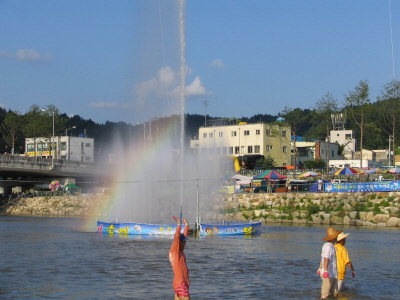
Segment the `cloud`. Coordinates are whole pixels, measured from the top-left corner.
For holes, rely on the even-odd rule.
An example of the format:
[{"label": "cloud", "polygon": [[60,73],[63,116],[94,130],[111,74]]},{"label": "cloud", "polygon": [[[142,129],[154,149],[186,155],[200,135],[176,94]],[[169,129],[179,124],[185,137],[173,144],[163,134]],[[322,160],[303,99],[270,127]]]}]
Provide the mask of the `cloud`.
[{"label": "cloud", "polygon": [[[181,96],[181,91],[182,89],[180,80],[181,76],[180,71],[174,71],[171,67],[167,66],[157,71],[155,76],[148,80],[134,85],[133,91],[134,97],[135,95],[134,103],[109,102],[97,101],[92,101],[89,105],[90,108],[101,109],[122,109],[142,107],[151,102],[158,103],[157,100],[168,98],[168,99],[173,100],[171,99],[179,100]],[[198,96],[207,95],[206,88],[198,75],[190,84],[185,86],[185,94],[186,100]],[[188,66],[186,69],[186,74],[190,74],[192,71]]]},{"label": "cloud", "polygon": [[[194,97],[207,95],[207,92],[205,86],[202,82],[199,76],[197,76],[193,81],[193,82],[186,86],[185,89],[185,94],[186,100],[187,100]],[[178,86],[174,89],[173,94],[177,96],[177,97],[181,95],[181,86]]]},{"label": "cloud", "polygon": [[42,54],[38,51],[33,49],[20,49],[13,53],[7,50],[4,50],[0,51],[0,56],[5,58],[10,59],[21,61],[34,62],[43,61],[47,61],[52,58],[52,54]]},{"label": "cloud", "polygon": [[[180,78],[181,78],[181,71],[174,71],[171,67],[167,66],[161,68],[157,73],[157,75],[147,81],[141,83],[135,84],[133,92],[136,97],[136,104],[143,105],[150,99],[167,97],[172,98],[179,99],[181,95],[181,90],[182,90]],[[205,87],[198,75],[190,84],[185,87],[186,95],[186,99],[193,97],[207,94]],[[192,74],[192,70],[188,67],[185,68],[186,75]]]},{"label": "cloud", "polygon": [[214,68],[215,66],[215,68],[226,69],[226,65],[224,63],[222,59],[216,59],[212,62],[211,62],[209,66]]}]

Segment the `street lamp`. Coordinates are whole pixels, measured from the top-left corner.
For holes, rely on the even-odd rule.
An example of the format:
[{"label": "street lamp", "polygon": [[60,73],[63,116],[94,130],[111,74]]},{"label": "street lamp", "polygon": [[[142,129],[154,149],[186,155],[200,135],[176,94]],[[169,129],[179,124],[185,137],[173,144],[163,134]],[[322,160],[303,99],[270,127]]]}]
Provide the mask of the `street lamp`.
[{"label": "street lamp", "polygon": [[[51,169],[54,169],[54,151],[53,147],[54,139],[55,126],[54,119],[55,114],[54,110],[50,111],[52,112],[52,118],[53,116],[52,123],[52,129],[53,127],[52,134],[51,142],[52,158],[52,162]],[[42,109],[43,112],[45,112],[48,110]]]},{"label": "street lamp", "polygon": [[[70,158],[70,138],[68,137],[67,144],[67,156],[66,158],[69,162]],[[68,136],[67,134],[67,131],[71,129],[75,129],[77,127],[75,126],[72,127],[65,130],[65,136]]]},{"label": "street lamp", "polygon": [[75,129],[77,127],[75,126],[72,127],[65,130],[65,136],[67,136],[67,131],[71,129]]}]

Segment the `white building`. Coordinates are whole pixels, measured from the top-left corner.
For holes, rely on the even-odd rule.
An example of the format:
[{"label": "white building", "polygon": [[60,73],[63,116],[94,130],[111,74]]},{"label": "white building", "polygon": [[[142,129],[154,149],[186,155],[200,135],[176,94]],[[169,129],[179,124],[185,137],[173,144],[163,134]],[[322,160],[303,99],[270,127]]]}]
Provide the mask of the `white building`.
[{"label": "white building", "polygon": [[[361,160],[358,159],[354,160],[331,160],[330,163],[330,167],[342,168],[347,167],[356,168],[360,168],[360,161]],[[382,167],[382,163],[381,162],[364,159],[362,161],[362,167],[371,169],[374,168],[378,168]]]},{"label": "white building", "polygon": [[51,157],[53,156],[52,143],[54,150],[54,159],[88,162],[94,162],[94,138],[88,138],[83,133],[80,137],[64,136],[57,136],[50,138],[39,137],[37,138],[26,138],[25,141],[26,156]]},{"label": "white building", "polygon": [[321,159],[325,161],[326,163],[330,165],[330,160],[343,160],[343,156],[339,156],[339,145],[335,143],[323,141],[315,140],[305,140],[301,137],[296,137],[296,142],[295,146],[293,141],[292,144],[292,150],[296,145],[297,153],[297,162],[299,166],[304,166],[305,162],[312,160]]},{"label": "white building", "polygon": [[222,124],[220,125],[199,128],[199,138],[190,141],[190,146],[196,153],[205,154],[211,154],[230,155],[238,157],[241,156],[257,156],[261,155],[265,157],[269,155],[273,158],[277,166],[287,166],[291,165],[291,154],[290,131],[290,127],[260,123],[256,123],[252,124],[242,123],[231,125]]},{"label": "white building", "polygon": [[344,158],[346,159],[350,159],[350,160],[355,158],[356,143],[356,139],[354,137],[354,131],[352,130],[334,130],[330,131],[330,140],[332,143],[336,143],[336,142],[344,146],[343,153]]}]

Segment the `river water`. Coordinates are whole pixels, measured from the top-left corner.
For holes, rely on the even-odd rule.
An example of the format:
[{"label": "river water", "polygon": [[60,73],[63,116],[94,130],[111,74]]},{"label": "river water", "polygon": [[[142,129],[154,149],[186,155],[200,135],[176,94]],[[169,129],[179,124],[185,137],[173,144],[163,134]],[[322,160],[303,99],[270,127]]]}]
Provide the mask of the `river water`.
[{"label": "river water", "polygon": [[[97,235],[95,220],[71,218],[21,217],[0,216],[0,246],[1,252],[0,279],[0,299],[174,299],[171,286],[172,272],[168,259],[168,252],[172,241],[170,237],[124,236]],[[320,279],[316,275],[326,227],[322,226],[267,225],[263,226],[262,234],[254,237],[230,237],[190,238],[185,248],[191,280],[190,292],[193,299],[318,299],[320,295]],[[350,233],[346,244],[356,271],[356,278],[346,278],[347,289],[337,299],[399,299],[400,291],[399,253],[400,245],[400,228],[336,227]]]}]

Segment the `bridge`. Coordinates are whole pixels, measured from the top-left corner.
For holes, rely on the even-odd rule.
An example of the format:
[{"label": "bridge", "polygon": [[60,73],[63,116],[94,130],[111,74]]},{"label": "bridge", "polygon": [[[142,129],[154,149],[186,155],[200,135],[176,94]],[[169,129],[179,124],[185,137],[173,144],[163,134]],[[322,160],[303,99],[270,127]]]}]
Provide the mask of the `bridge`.
[{"label": "bridge", "polygon": [[89,181],[94,182],[102,180],[103,174],[105,167],[94,163],[70,161],[49,158],[33,157],[14,155],[0,155],[0,187],[14,186],[19,185],[33,185],[34,183],[47,182],[57,179],[75,178],[77,182]]}]

